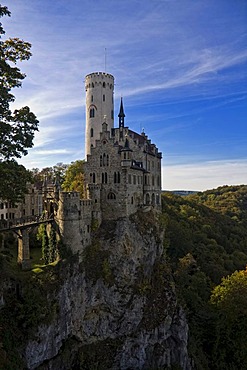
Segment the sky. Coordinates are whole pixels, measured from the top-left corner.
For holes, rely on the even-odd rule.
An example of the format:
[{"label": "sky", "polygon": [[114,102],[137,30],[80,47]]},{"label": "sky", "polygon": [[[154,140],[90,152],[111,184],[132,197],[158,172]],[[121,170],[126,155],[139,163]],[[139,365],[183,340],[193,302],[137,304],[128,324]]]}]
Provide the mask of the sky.
[{"label": "sky", "polygon": [[10,18],[4,17],[2,21],[7,37],[18,37],[32,44],[32,58],[17,65],[27,75],[21,88],[13,90],[16,97],[13,109],[28,105],[39,119],[39,132],[35,134],[34,147],[19,162],[30,168],[42,168],[55,165],[60,162],[67,163],[84,158],[85,126],[85,97],[84,78],[88,73],[105,71],[115,76],[115,126],[117,126],[120,98],[124,97],[125,125],[137,132],[144,131],[163,154],[162,165],[162,188],[168,190],[205,190],[224,185],[247,184],[247,0],[121,0],[17,0],[3,1],[1,5],[7,5],[12,14]]}]

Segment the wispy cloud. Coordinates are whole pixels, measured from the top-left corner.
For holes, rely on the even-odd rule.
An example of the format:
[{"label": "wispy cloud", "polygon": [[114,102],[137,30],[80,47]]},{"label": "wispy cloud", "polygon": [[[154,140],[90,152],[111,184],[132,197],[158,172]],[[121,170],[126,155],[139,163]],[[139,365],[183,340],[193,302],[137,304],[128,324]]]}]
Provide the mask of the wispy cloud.
[{"label": "wispy cloud", "polygon": [[228,160],[201,162],[195,163],[165,166],[163,168],[163,176],[162,183],[163,189],[170,190],[178,189],[202,191],[208,189],[215,188],[222,185],[247,184],[247,159],[243,160]]}]

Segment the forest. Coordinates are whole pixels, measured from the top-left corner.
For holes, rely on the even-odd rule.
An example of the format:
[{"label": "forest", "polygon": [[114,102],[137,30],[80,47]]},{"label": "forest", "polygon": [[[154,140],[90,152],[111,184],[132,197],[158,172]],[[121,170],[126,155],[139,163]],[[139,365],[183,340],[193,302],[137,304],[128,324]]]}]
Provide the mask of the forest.
[{"label": "forest", "polygon": [[247,185],[240,186],[225,186],[184,197],[178,196],[168,192],[163,194],[162,201],[163,214],[167,219],[166,252],[170,262],[176,284],[178,295],[186,311],[190,331],[189,350],[195,362],[196,368],[204,370],[209,369],[246,369],[247,357],[247,341],[246,337],[247,323],[247,273],[246,269],[247,259]]}]

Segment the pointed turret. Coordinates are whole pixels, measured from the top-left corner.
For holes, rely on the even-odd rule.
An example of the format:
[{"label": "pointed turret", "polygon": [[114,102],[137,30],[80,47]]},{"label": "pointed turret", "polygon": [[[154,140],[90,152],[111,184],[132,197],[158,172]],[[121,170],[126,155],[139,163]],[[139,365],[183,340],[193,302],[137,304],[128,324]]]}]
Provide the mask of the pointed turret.
[{"label": "pointed turret", "polygon": [[123,103],[122,98],[121,96],[120,110],[118,115],[119,119],[119,128],[122,127],[124,127],[124,121],[125,113],[124,115]]}]

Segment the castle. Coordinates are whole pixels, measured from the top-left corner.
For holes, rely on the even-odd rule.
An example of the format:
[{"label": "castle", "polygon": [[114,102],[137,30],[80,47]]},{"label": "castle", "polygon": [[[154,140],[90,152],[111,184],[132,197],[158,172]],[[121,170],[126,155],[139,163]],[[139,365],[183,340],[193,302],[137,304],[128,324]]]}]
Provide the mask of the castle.
[{"label": "castle", "polygon": [[[1,220],[12,220],[19,217],[30,216],[40,216],[44,211],[49,215],[53,215],[59,237],[66,245],[70,247],[73,253],[79,253],[91,243],[91,234],[93,226],[100,225],[102,221],[113,220],[131,215],[141,208],[152,208],[161,209],[161,161],[162,155],[144,132],[139,134],[131,130],[125,123],[125,116],[122,97],[118,117],[118,127],[114,127],[114,77],[110,74],[102,72],[88,74],[85,79],[86,99],[86,120],[85,143],[86,160],[84,165],[85,187],[85,199],[80,199],[79,193],[74,191],[70,192],[61,191],[58,184],[49,185],[45,183],[40,187],[30,186],[30,192],[26,195],[25,202],[15,207],[6,203],[0,203]],[[30,266],[29,255],[29,242],[28,237],[22,237],[20,231],[18,261],[24,266]]]},{"label": "castle", "polygon": [[162,155],[158,149],[144,133],[138,134],[125,125],[125,116],[122,97],[118,117],[118,127],[114,127],[114,77],[110,74],[102,72],[88,74],[85,79],[86,101],[86,124],[85,147],[86,154],[85,171],[85,187],[86,199],[80,199],[78,192],[59,192],[58,208],[55,219],[59,227],[62,238],[76,253],[82,244],[87,246],[91,242],[91,226],[96,221],[98,225],[103,221],[129,216],[142,207],[154,207],[159,209],[161,204],[161,161]]}]

